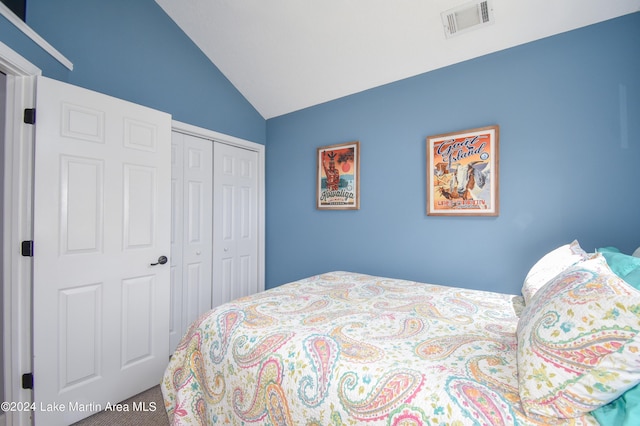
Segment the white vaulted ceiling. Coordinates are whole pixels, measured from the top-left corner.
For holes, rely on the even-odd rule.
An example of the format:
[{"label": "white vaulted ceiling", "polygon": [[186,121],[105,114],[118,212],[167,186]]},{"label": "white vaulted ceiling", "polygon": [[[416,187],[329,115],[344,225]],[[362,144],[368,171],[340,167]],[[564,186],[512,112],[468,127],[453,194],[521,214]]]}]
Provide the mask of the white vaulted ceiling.
[{"label": "white vaulted ceiling", "polygon": [[246,98],[263,117],[267,119],[490,53],[634,12],[640,11],[640,0],[489,0],[495,23],[446,39],[441,17],[442,12],[469,2],[463,0],[155,0]]}]

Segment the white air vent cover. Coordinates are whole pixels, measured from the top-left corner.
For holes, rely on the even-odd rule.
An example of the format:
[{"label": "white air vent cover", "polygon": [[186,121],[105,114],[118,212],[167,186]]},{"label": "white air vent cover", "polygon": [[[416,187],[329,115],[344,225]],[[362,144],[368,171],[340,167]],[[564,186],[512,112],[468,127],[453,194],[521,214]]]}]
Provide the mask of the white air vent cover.
[{"label": "white air vent cover", "polygon": [[441,14],[446,36],[448,38],[491,24],[494,22],[492,7],[488,1],[476,1],[471,3],[467,3],[458,7],[446,11]]}]

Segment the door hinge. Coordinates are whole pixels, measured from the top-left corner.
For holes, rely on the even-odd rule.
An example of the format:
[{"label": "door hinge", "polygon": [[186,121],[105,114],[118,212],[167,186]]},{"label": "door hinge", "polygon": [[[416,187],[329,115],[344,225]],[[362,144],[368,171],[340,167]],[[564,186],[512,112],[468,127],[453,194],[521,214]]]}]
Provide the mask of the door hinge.
[{"label": "door hinge", "polygon": [[21,246],[21,255],[25,257],[33,257],[34,253],[34,241],[32,240],[28,240],[26,241],[22,241]]},{"label": "door hinge", "polygon": [[27,373],[22,375],[22,389],[33,389],[34,381],[33,373]]},{"label": "door hinge", "polygon": [[36,120],[36,109],[34,108],[28,108],[24,110],[24,115],[23,120],[25,124],[35,124]]}]

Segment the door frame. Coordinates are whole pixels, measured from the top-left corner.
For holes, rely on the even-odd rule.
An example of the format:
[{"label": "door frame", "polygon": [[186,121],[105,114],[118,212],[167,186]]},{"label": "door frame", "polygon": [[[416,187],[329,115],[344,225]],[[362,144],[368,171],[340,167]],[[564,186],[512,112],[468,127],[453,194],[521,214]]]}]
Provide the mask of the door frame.
[{"label": "door frame", "polygon": [[181,133],[217,142],[256,152],[258,156],[258,241],[258,291],[265,291],[265,185],[265,146],[260,144],[243,139],[174,120],[172,122],[172,130]]},{"label": "door frame", "polygon": [[[32,372],[31,331],[31,302],[32,258],[21,256],[19,249],[21,241],[33,239],[33,165],[34,127],[23,123],[23,112],[25,108],[33,108],[35,104],[35,91],[36,77],[43,72],[37,67],[0,41],[0,69],[7,77],[5,136],[5,157],[3,229],[4,234],[3,247],[3,311],[4,317],[3,342],[5,383],[4,384],[5,400],[13,402],[32,402],[32,391],[22,389],[22,374]],[[5,422],[12,425],[31,425],[31,417],[29,411],[7,412]]]}]

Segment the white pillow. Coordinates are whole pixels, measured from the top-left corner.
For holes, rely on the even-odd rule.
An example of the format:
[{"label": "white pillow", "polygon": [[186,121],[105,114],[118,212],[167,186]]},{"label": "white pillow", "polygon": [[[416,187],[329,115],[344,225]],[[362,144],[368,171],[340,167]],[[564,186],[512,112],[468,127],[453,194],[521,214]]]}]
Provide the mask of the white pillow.
[{"label": "white pillow", "polygon": [[577,263],[587,259],[588,255],[580,246],[576,239],[572,242],[564,245],[546,254],[534,264],[528,273],[524,281],[522,289],[522,294],[525,300],[525,304],[529,304],[536,292],[550,280],[563,271]]},{"label": "white pillow", "polygon": [[635,252],[631,255],[635,257],[640,257],[640,247],[639,247],[634,251]]}]

